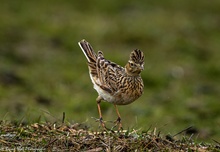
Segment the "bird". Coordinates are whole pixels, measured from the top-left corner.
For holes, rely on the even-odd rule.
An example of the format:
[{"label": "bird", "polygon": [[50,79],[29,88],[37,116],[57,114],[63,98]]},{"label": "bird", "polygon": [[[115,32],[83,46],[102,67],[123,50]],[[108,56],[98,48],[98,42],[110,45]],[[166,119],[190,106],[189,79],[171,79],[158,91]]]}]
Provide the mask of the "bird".
[{"label": "bird", "polygon": [[102,100],[103,101],[111,103],[114,105],[117,114],[117,118],[115,122],[115,126],[119,125],[118,126],[118,130],[122,129],[121,117],[119,111],[117,107],[119,105],[125,105],[129,104],[133,102],[137,99],[143,94],[144,86],[143,81],[141,77],[141,73],[144,69],[144,58],[145,58],[144,54],[141,50],[137,49],[133,50],[130,54],[130,58],[124,67],[121,66],[111,61],[106,59],[102,51],[95,52],[90,44],[84,39],[78,42],[78,43],[88,62],[89,75],[93,84],[94,89],[98,92],[98,96],[96,99],[98,110],[100,123],[103,128],[107,128],[103,120],[100,104]]}]

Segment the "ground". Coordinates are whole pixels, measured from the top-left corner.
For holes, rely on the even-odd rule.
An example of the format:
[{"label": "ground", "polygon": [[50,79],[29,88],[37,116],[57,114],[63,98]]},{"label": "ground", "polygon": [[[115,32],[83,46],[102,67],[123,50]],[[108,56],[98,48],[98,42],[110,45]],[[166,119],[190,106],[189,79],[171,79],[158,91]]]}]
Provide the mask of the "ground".
[{"label": "ground", "polygon": [[92,131],[87,128],[79,124],[68,124],[60,123],[62,124],[54,123],[36,123],[27,125],[21,124],[15,124],[7,122],[1,122],[0,131],[0,147],[1,151],[61,151],[59,150],[95,152],[102,151],[195,151],[199,152],[210,151],[220,151],[220,144],[216,142],[216,144],[197,143],[191,138],[186,136],[182,136],[183,131],[180,133],[182,137],[177,140],[176,137],[169,135],[164,136],[154,128],[153,130],[149,130],[145,132],[141,132],[137,130],[122,130],[118,131],[108,130],[96,131]]}]

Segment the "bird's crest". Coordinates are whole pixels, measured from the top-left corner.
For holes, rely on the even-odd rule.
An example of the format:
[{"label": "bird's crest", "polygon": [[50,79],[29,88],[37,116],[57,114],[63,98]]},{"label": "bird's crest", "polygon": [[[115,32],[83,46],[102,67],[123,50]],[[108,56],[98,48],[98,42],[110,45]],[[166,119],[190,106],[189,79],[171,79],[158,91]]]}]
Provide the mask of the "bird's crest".
[{"label": "bird's crest", "polygon": [[131,52],[130,57],[130,61],[134,61],[133,62],[141,64],[144,63],[144,55],[142,51],[137,49],[135,49],[135,50]]}]

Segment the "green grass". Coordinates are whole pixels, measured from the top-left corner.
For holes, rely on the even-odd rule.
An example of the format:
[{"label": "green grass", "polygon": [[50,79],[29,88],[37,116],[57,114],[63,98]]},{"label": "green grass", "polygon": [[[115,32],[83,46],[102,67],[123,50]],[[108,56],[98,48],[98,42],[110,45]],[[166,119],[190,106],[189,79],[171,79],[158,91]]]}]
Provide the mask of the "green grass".
[{"label": "green grass", "polygon": [[[22,121],[30,123],[52,121],[56,118],[60,118],[65,111],[67,121],[85,123],[94,129],[99,127],[91,117],[98,117],[97,109],[95,100],[97,95],[91,84],[86,64],[86,60],[77,43],[84,38],[92,44],[94,49],[104,51],[106,57],[123,66],[127,61],[130,51],[136,48],[143,50],[146,57],[145,70],[142,74],[145,85],[144,95],[131,105],[119,107],[122,117],[124,128],[136,128],[145,130],[151,126],[155,127],[166,134],[174,134],[179,131],[190,126],[195,126],[197,140],[211,142],[220,138],[220,109],[219,105],[220,91],[220,53],[219,8],[220,2],[216,0],[211,2],[186,0],[181,2],[169,0],[165,1],[113,1],[106,2],[96,1],[91,2],[67,1],[55,1],[51,2],[39,1],[4,1],[0,7],[0,109],[0,115],[2,119],[12,121]],[[101,103],[104,120],[111,121],[117,119],[113,106],[107,103]]]}]

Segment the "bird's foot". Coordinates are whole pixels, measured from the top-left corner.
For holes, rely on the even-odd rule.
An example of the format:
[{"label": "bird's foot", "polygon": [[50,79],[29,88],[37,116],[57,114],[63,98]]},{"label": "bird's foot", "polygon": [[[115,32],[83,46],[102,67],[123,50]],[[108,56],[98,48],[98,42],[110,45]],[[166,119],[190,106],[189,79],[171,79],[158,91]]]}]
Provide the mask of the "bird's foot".
[{"label": "bird's foot", "polygon": [[95,119],[95,121],[100,123],[99,127],[101,127],[106,131],[111,130],[107,128],[105,124],[105,120],[104,122],[102,117],[98,118],[91,117],[94,119]]},{"label": "bird's foot", "polygon": [[119,131],[123,130],[122,126],[121,119],[119,116],[116,120],[115,122],[114,120],[115,125],[111,128],[114,129],[117,125],[118,127],[118,131]]},{"label": "bird's foot", "polygon": [[106,129],[105,122],[104,122],[102,117],[100,117],[99,120],[101,126],[105,129]]}]

